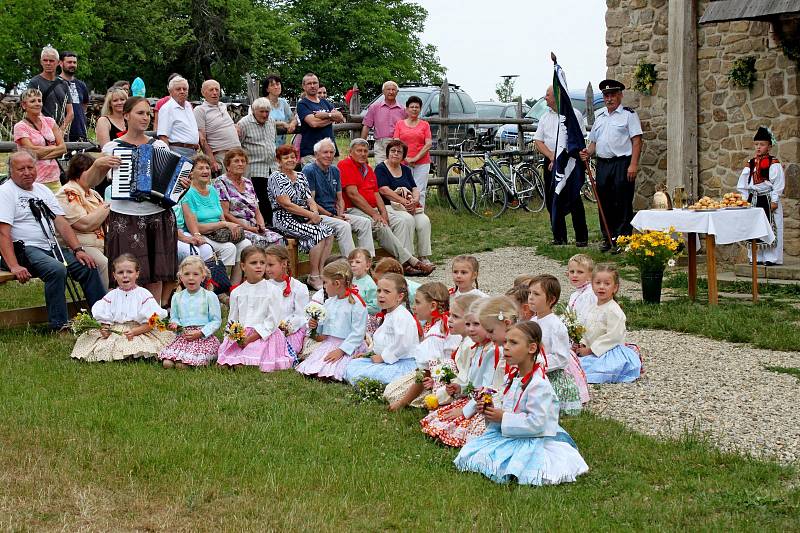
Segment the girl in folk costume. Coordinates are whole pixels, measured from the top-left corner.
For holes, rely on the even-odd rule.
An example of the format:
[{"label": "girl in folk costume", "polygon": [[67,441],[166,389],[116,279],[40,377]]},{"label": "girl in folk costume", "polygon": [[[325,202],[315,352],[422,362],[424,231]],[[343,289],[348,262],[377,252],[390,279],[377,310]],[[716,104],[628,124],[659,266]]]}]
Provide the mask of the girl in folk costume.
[{"label": "girl in folk costume", "polygon": [[614,265],[602,264],[595,268],[592,278],[592,286],[598,300],[597,304],[590,312],[587,318],[586,331],[577,352],[589,383],[633,382],[641,376],[641,360],[634,345],[625,345],[626,318],[624,313],[613,297],[619,289],[619,274]]},{"label": "girl in folk costume", "polygon": [[375,317],[380,311],[377,302],[377,285],[370,273],[372,265],[372,256],[368,250],[361,248],[356,248],[349,254],[348,259],[353,275],[353,282],[359,293],[366,303],[369,316],[367,327],[367,333],[371,335],[375,332],[379,324],[379,320]]},{"label": "girl in folk costume", "polygon": [[138,286],[139,268],[138,260],[131,254],[119,255],[112,263],[112,271],[117,287],[108,293],[92,306],[92,316],[104,327],[84,332],[77,340],[70,357],[92,362],[154,357],[175,338],[173,332],[153,330],[153,326],[150,322],[153,315],[164,319],[167,315],[167,311],[161,308],[148,290]]},{"label": "girl in folk costume", "polygon": [[[456,367],[452,357],[454,346],[448,341],[450,336],[449,309],[449,291],[444,284],[437,282],[424,283],[417,291],[414,306],[415,318],[424,324],[421,343],[414,349],[413,354],[417,364],[417,369],[389,383],[384,392],[384,396],[389,404],[389,410],[398,410],[410,404],[414,407],[423,407],[426,391],[444,387],[444,383],[436,382],[432,377],[432,369],[448,366],[455,375]],[[424,376],[424,383],[418,379],[418,373]]]},{"label": "girl in folk costume", "polygon": [[[765,127],[759,127],[754,137],[755,155],[743,169],[736,188],[753,206],[763,208],[773,228],[775,235],[775,240],[771,243],[760,243],[758,247],[758,255],[755,260],[760,264],[764,264],[770,266],[783,264],[783,213],[781,201],[785,185],[785,179],[783,169],[778,159],[770,154],[773,143],[772,133]],[[748,248],[748,256],[753,262],[752,253]]]},{"label": "girl in folk costume", "polygon": [[524,321],[531,320],[534,315],[528,302],[529,296],[529,287],[530,281],[536,276],[528,275],[524,275],[516,277],[513,287],[505,292],[505,296],[509,297],[516,303],[518,312],[519,320]]},{"label": "girl in folk costume", "polygon": [[576,313],[579,322],[585,326],[588,313],[597,305],[597,297],[592,289],[592,285],[591,280],[594,267],[594,261],[587,254],[575,254],[568,261],[567,275],[570,283],[574,290],[569,299],[568,304],[568,308]]},{"label": "girl in folk costume", "polygon": [[451,296],[455,297],[466,294],[476,294],[482,297],[487,295],[478,289],[479,262],[474,256],[466,255],[461,255],[454,258],[452,262],[451,272],[454,286],[450,290]]},{"label": "girl in folk costume", "polygon": [[504,347],[504,355],[507,365],[512,368],[498,401],[490,404],[481,403],[478,408],[488,424],[484,434],[467,442],[453,462],[459,470],[479,473],[498,483],[506,483],[515,479],[520,485],[542,485],[572,482],[580,475],[588,472],[588,466],[580,454],[574,441],[559,424],[558,399],[545,373],[544,363],[540,358],[541,330],[535,322],[524,322],[510,326]]},{"label": "girl in folk costume", "polygon": [[373,343],[365,357],[352,360],[346,368],[345,378],[348,383],[353,384],[363,378],[371,378],[386,384],[412,371],[417,365],[413,355],[413,350],[419,343],[421,327],[407,308],[408,289],[405,278],[399,274],[386,274],[378,280],[378,304],[383,311],[382,322],[373,336]]},{"label": "girl in folk costume", "polygon": [[[261,370],[265,372],[282,369],[284,357],[288,355],[296,364],[298,356],[302,349],[306,333],[306,322],[305,309],[309,302],[309,291],[305,284],[290,276],[289,269],[289,254],[287,248],[282,245],[271,245],[265,249],[267,282],[283,297],[278,301],[279,321],[278,328],[281,334],[270,336],[267,348],[259,365]],[[281,368],[275,368],[276,361]]]},{"label": "girl in folk costume", "polygon": [[541,346],[545,355],[546,372],[559,400],[559,407],[561,412],[568,415],[576,415],[580,413],[582,404],[589,401],[589,393],[585,375],[576,356],[572,351],[567,327],[561,319],[552,312],[560,297],[560,283],[554,276],[547,274],[537,276],[531,281],[529,302],[536,315],[533,319],[542,329],[542,341]]},{"label": "girl in folk costume", "polygon": [[[384,274],[391,273],[395,273],[404,276],[404,269],[398,260],[393,257],[383,257],[376,262],[374,267],[372,277],[377,282]],[[420,283],[407,278],[406,281],[408,288],[408,302],[414,302],[416,291],[420,286]]]},{"label": "girl in folk costume", "polygon": [[364,342],[368,315],[366,304],[352,285],[352,272],[346,261],[340,259],[325,266],[322,273],[324,288],[328,296],[324,303],[325,319],[319,322],[313,319],[309,320],[308,327],[319,332],[317,338],[322,340],[303,362],[296,367],[297,371],[304,375],[341,381],[354,355],[367,351]]},{"label": "girl in folk costume", "polygon": [[463,393],[464,397],[426,416],[421,422],[423,432],[447,445],[455,447],[463,446],[467,439],[481,434],[486,430],[483,416],[477,412],[477,401],[471,397],[470,391],[485,389],[499,390],[505,379],[506,367],[500,345],[493,341],[497,339],[504,343],[505,330],[516,321],[516,307],[513,301],[504,296],[478,299],[471,305],[466,321],[466,330],[475,343],[471,346],[475,350],[467,377],[468,383],[465,387],[457,381],[448,386],[446,390],[452,397]]},{"label": "girl in folk costume", "polygon": [[221,325],[221,310],[218,298],[214,293],[203,288],[203,282],[211,276],[210,272],[204,261],[198,256],[189,256],[182,261],[179,268],[179,279],[184,289],[172,295],[170,311],[171,321],[184,329],[173,342],[160,351],[159,358],[165,368],[173,368],[184,369],[188,366],[204,366],[216,359],[220,344],[214,334]]},{"label": "girl in folk costume", "polygon": [[[240,259],[245,280],[231,292],[228,318],[229,324],[237,324],[244,329],[243,338],[237,339],[227,336],[220,347],[217,364],[230,366],[245,365],[263,367],[265,356],[274,343],[269,343],[271,335],[285,336],[278,328],[281,309],[282,290],[265,278],[267,258],[263,248],[251,244],[243,250]],[[272,357],[270,365],[273,370],[292,368],[293,360],[288,353],[269,352]]]}]

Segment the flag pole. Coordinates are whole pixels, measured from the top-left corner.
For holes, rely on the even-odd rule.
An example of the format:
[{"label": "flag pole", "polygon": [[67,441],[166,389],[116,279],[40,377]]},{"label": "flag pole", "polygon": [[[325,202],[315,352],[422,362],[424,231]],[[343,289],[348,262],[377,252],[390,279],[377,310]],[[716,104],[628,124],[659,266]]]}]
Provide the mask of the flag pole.
[{"label": "flag pole", "polygon": [[[594,178],[589,161],[585,161],[585,165],[587,174],[597,204],[600,217],[607,241],[611,245],[613,245],[613,241],[604,212],[601,201]],[[551,51],[551,59],[554,64],[554,70],[557,63],[557,59],[554,53]],[[593,106],[593,102],[587,99],[587,109]],[[560,108],[558,112],[560,113]]]}]

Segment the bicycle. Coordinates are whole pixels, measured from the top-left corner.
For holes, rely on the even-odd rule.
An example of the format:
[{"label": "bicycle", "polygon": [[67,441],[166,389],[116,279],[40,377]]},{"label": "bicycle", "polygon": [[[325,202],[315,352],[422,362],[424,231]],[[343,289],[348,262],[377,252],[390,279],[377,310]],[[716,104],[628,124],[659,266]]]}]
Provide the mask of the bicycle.
[{"label": "bicycle", "polygon": [[456,182],[456,192],[460,187],[461,181],[473,168],[466,161],[466,157],[475,157],[481,155],[463,151],[466,143],[474,141],[474,139],[466,138],[459,143],[448,146],[450,150],[456,150],[455,157],[456,161],[448,165],[445,175],[445,185],[443,188],[444,195],[451,208],[457,211],[459,210],[458,204],[453,197],[453,192],[450,188],[452,182]]},{"label": "bicycle", "polygon": [[481,167],[468,173],[460,183],[459,190],[462,202],[469,211],[482,218],[496,218],[503,214],[509,206],[513,209],[521,208],[530,212],[542,211],[545,202],[544,185],[541,174],[531,162],[524,160],[517,164],[512,161],[514,154],[509,152],[509,159],[496,160],[491,154],[493,146],[479,144],[484,162]]}]

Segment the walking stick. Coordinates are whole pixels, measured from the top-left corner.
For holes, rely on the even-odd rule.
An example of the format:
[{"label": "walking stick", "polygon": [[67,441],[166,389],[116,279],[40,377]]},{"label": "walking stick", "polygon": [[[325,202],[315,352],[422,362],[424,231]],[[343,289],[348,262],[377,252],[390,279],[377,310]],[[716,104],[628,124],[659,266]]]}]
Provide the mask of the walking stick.
[{"label": "walking stick", "polygon": [[594,196],[596,200],[601,221],[607,240],[610,245],[613,245],[612,237],[607,222],[601,202],[600,196],[599,196],[591,167],[587,159],[586,166],[587,174]]}]

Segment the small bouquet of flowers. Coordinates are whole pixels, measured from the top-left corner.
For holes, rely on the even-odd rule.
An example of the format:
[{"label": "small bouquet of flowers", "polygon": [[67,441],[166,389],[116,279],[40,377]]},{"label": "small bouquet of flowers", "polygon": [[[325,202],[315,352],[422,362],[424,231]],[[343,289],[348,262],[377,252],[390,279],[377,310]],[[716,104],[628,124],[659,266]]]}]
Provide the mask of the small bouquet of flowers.
[{"label": "small bouquet of flowers", "polygon": [[279,323],[278,328],[285,336],[289,336],[292,332],[290,323],[285,320],[281,320]]},{"label": "small bouquet of flowers", "polygon": [[441,363],[432,367],[430,373],[431,377],[437,382],[446,385],[450,384],[457,376],[457,375],[451,365],[443,363]]},{"label": "small bouquet of flowers", "polygon": [[559,304],[556,308],[555,313],[566,326],[571,343],[575,344],[579,343],[585,333],[586,329],[584,325],[579,322],[576,312],[572,309],[570,309],[562,304]]},{"label": "small bouquet of flowers", "polygon": [[680,254],[680,243],[671,236],[675,231],[675,227],[671,227],[665,231],[648,230],[642,233],[636,233],[629,236],[619,236],[616,241],[617,245],[624,249],[626,253],[626,262],[637,267],[641,272],[663,271],[666,266],[674,266],[675,262],[674,258]]},{"label": "small bouquet of flowers", "polygon": [[175,323],[169,321],[160,317],[155,313],[148,319],[148,324],[153,330],[162,331],[170,331],[179,334],[183,332],[183,327]]},{"label": "small bouquet of flowers", "polygon": [[[86,309],[81,309],[72,320],[70,320],[68,324],[72,332],[76,337],[87,331],[97,329],[101,329],[105,326],[99,322],[88,313]],[[120,334],[122,332],[111,329],[108,330],[112,333]]]},{"label": "small bouquet of flowers", "polygon": [[363,378],[354,383],[354,392],[357,399],[363,402],[370,401],[376,401],[383,402],[384,400],[383,394],[386,387],[385,384],[375,379],[369,378]]},{"label": "small bouquet of flowers", "polygon": [[[315,320],[319,325],[323,322],[326,316],[326,311],[323,305],[321,305],[315,302],[310,302],[305,309],[305,314],[309,320]],[[309,335],[312,339],[318,337],[317,328],[310,329]]]},{"label": "small bouquet of flowers", "polygon": [[226,337],[232,341],[236,342],[240,347],[244,347],[245,333],[245,329],[240,323],[235,321],[232,321],[227,323],[224,333]]},{"label": "small bouquet of flowers", "polygon": [[482,405],[485,407],[493,407],[493,395],[497,393],[497,391],[491,388],[487,387],[483,387],[472,391],[471,394],[472,398],[480,405]]}]

